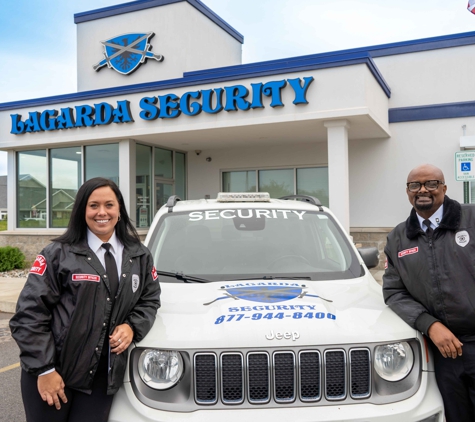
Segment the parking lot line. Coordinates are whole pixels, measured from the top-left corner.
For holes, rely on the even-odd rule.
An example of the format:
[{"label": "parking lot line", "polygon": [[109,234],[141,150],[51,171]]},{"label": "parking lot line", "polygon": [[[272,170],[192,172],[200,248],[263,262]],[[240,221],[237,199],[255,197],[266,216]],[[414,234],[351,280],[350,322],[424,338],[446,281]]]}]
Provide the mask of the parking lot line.
[{"label": "parking lot line", "polygon": [[5,367],[4,368],[0,368],[0,373],[17,368],[21,365],[20,364],[19,362]]}]

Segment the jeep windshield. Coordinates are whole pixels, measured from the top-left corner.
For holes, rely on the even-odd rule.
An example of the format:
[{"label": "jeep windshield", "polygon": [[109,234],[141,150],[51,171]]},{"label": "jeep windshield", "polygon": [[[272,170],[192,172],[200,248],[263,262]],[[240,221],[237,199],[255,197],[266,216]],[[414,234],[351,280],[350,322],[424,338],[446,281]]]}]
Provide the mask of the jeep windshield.
[{"label": "jeep windshield", "polygon": [[150,238],[149,247],[159,273],[170,273],[161,277],[160,281],[171,282],[182,282],[175,274],[197,277],[211,281],[217,281],[268,278],[291,277],[319,280],[351,279],[362,276],[362,269],[347,239],[329,214],[322,212],[289,209],[221,208],[222,209],[170,213],[163,215]]}]

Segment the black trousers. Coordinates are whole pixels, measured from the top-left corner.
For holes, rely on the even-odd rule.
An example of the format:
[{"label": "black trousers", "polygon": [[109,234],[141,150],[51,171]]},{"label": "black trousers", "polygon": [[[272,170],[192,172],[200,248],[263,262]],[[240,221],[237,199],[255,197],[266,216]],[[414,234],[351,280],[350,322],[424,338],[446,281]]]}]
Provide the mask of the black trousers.
[{"label": "black trousers", "polygon": [[43,401],[38,391],[37,384],[37,377],[30,374],[23,370],[21,376],[21,389],[27,422],[107,422],[113,399],[113,395],[107,395],[107,380],[108,376],[107,367],[107,357],[102,357],[93,382],[92,394],[90,395],[65,387],[65,392],[68,402],[66,403],[61,403],[61,409],[57,410],[54,405],[50,407],[47,402]]},{"label": "black trousers", "polygon": [[475,342],[463,342],[462,352],[462,356],[455,359],[443,357],[434,345],[432,346],[435,363],[435,373],[438,385],[440,391],[444,402],[445,414],[447,422],[471,422],[475,421]]}]

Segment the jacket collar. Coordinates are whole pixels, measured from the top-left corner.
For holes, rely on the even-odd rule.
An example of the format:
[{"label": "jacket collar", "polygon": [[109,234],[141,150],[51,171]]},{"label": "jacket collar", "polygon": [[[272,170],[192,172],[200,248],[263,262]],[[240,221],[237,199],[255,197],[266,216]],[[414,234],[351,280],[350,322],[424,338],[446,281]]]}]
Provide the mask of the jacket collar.
[{"label": "jacket collar", "polygon": [[[439,224],[438,229],[449,230],[457,230],[460,224],[461,218],[461,205],[456,201],[451,199],[447,196],[445,196],[444,201],[444,211],[441,223]],[[415,209],[413,208],[409,217],[406,221],[406,235],[409,239],[413,239],[419,235],[423,231],[420,227],[419,221],[417,217]]]},{"label": "jacket collar", "polygon": [[[70,246],[70,251],[74,253],[82,255],[86,255],[91,252],[91,250],[88,245],[86,238],[78,243]],[[141,243],[136,243],[128,247],[124,245],[124,250],[128,256],[132,257],[137,256],[144,254],[143,248]]]}]

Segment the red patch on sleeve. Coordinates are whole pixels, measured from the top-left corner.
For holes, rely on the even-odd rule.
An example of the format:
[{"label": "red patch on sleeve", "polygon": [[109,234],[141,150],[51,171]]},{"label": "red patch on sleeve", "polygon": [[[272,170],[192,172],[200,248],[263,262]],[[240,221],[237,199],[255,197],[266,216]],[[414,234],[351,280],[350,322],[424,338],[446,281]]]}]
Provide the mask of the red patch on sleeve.
[{"label": "red patch on sleeve", "polygon": [[385,264],[384,268],[387,269],[388,267],[388,260],[386,257]]},{"label": "red patch on sleeve", "polygon": [[100,276],[96,275],[86,274],[73,274],[72,276],[72,280],[75,281],[85,281],[100,282]]},{"label": "red patch on sleeve", "polygon": [[154,281],[158,279],[158,274],[156,269],[154,265],[151,272],[152,277]]},{"label": "red patch on sleeve", "polygon": [[30,270],[30,273],[36,274],[41,276],[45,273],[47,266],[46,260],[44,256],[40,255],[38,255]]}]

